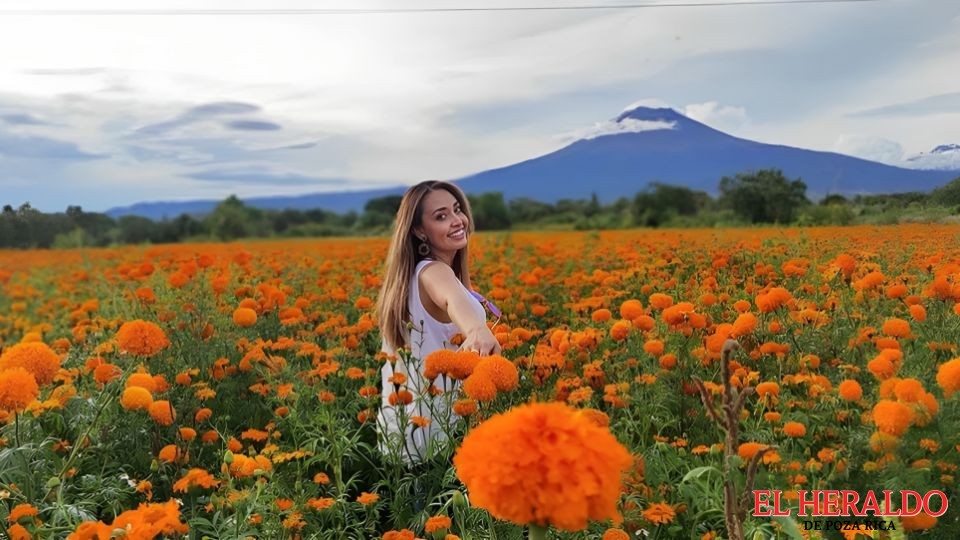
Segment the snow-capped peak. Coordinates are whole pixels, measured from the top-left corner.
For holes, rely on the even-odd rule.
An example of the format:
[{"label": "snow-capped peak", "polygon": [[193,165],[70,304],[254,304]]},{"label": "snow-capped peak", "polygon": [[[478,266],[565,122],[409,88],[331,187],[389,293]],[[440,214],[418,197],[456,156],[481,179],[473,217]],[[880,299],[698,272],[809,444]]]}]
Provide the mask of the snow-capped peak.
[{"label": "snow-capped peak", "polygon": [[936,147],[928,153],[921,153],[911,157],[906,160],[910,167],[920,169],[949,170],[960,170],[960,144],[944,144]]}]

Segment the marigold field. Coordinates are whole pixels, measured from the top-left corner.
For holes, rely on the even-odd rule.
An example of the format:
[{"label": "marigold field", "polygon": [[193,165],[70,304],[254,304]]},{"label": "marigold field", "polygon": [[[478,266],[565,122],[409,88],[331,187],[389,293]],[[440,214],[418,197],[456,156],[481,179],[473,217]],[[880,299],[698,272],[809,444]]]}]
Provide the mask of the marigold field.
[{"label": "marigold field", "polygon": [[[0,252],[0,537],[18,538],[522,538],[531,522],[547,526],[553,538],[725,538],[724,485],[783,490],[786,503],[795,505],[797,490],[827,489],[945,491],[951,504],[945,515],[889,518],[897,532],[804,532],[794,520],[745,516],[746,538],[959,538],[955,484],[960,450],[960,226],[902,225],[884,227],[658,231],[477,233],[470,241],[472,286],[503,309],[504,317],[494,328],[504,357],[470,364],[475,373],[446,397],[459,415],[448,445],[438,445],[429,460],[411,469],[377,449],[376,417],[381,401],[404,402],[404,377],[389,381],[396,390],[385,397],[379,369],[386,361],[374,314],[387,238],[168,245],[99,250]],[[731,416],[739,431],[731,440],[713,414],[727,391],[744,399]],[[430,375],[459,379],[455,356],[429,359]],[[721,347],[733,339],[727,385],[722,379]],[[428,418],[411,417],[412,429],[425,429]]]}]

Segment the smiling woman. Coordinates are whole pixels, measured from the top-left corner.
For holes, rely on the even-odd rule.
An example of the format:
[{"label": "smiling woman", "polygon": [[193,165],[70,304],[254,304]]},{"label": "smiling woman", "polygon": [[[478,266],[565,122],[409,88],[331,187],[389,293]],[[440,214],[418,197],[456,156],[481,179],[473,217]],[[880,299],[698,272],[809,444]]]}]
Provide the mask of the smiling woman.
[{"label": "smiling woman", "polygon": [[[498,354],[501,347],[487,325],[483,305],[471,292],[468,265],[468,241],[474,227],[468,200],[457,186],[443,181],[428,181],[409,188],[401,200],[377,306],[377,311],[383,343],[382,351],[394,358],[381,369],[383,398],[378,424],[381,435],[380,448],[388,455],[398,455],[409,464],[423,460],[430,455],[430,443],[446,440],[446,434],[456,417],[450,410],[448,399],[455,387],[455,382],[446,380],[430,381],[423,378],[423,360],[434,350],[458,348],[451,340],[458,333],[466,336],[460,349],[474,351],[481,355]],[[436,397],[426,390],[435,384],[443,393]],[[418,426],[411,422],[415,417],[421,419]]]}]

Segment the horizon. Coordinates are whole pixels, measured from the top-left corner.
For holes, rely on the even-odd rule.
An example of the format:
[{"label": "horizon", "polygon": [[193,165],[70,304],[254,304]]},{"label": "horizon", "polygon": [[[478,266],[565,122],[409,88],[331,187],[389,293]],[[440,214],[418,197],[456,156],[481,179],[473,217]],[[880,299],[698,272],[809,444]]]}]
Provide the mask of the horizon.
[{"label": "horizon", "polygon": [[[761,142],[843,154],[903,167],[912,156],[960,141],[960,89],[950,74],[960,59],[960,4],[936,1],[665,7],[654,9],[451,13],[447,12],[240,16],[216,12],[223,9],[260,9],[257,2],[165,3],[164,10],[211,9],[212,14],[89,14],[43,12],[72,6],[61,0],[33,3],[34,14],[13,14],[14,2],[0,0],[0,14],[10,27],[0,37],[0,46],[24,53],[0,61],[0,200],[15,207],[25,202],[45,212],[64,211],[68,203],[99,212],[143,202],[242,199],[376,189],[411,184],[426,178],[455,179],[545,155],[580,139],[603,135],[619,113],[634,106],[663,106],[733,136]],[[433,8],[429,1],[359,2],[371,10]],[[567,0],[531,0],[523,6],[538,7],[583,5]],[[357,2],[323,2],[324,9],[359,9]],[[102,1],[78,11],[119,8],[118,2]],[[283,1],[270,10],[303,8],[304,2]],[[479,5],[462,0],[443,4],[458,10]],[[168,40],[170,24],[177,24],[176,40]],[[486,2],[487,8],[509,4]]]}]

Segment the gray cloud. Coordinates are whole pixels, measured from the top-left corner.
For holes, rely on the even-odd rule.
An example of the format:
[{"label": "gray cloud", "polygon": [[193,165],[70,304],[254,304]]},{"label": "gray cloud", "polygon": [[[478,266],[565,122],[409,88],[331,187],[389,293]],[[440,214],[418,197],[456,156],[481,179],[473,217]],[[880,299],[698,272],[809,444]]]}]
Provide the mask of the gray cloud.
[{"label": "gray cloud", "polygon": [[277,150],[294,150],[307,149],[315,147],[320,143],[317,141],[310,141],[312,142],[307,142],[287,145],[274,148],[267,149],[268,151]]},{"label": "gray cloud", "polygon": [[23,113],[10,113],[6,114],[0,114],[0,121],[2,121],[12,125],[52,125],[49,123],[39,119],[29,114]]},{"label": "gray cloud", "polygon": [[[193,107],[182,113],[173,119],[140,127],[135,130],[136,135],[161,135],[179,127],[189,125],[202,120],[223,115],[253,113],[262,110],[258,105],[240,102],[213,102]],[[238,127],[237,129],[258,129]]]},{"label": "gray cloud", "polygon": [[910,116],[945,113],[960,113],[960,92],[955,92],[926,97],[915,101],[894,104],[865,110],[846,115],[852,117],[893,116]]},{"label": "gray cloud", "polygon": [[253,113],[262,110],[259,106],[252,104],[241,102],[215,102],[192,107],[187,114],[198,116],[210,116],[224,114],[232,114]]},{"label": "gray cloud", "polygon": [[85,160],[104,159],[110,157],[106,155],[93,154],[82,151],[74,143],[38,136],[13,136],[0,133],[0,156],[9,157],[47,160],[51,159],[60,160]]},{"label": "gray cloud", "polygon": [[236,130],[267,131],[281,130],[281,125],[272,122],[252,120],[238,120],[225,123],[225,127]]},{"label": "gray cloud", "polygon": [[351,183],[344,179],[311,177],[297,173],[275,172],[258,168],[253,168],[246,170],[228,170],[224,169],[203,171],[185,175],[192,179],[215,182],[232,182],[250,184],[283,185],[347,185]]}]

